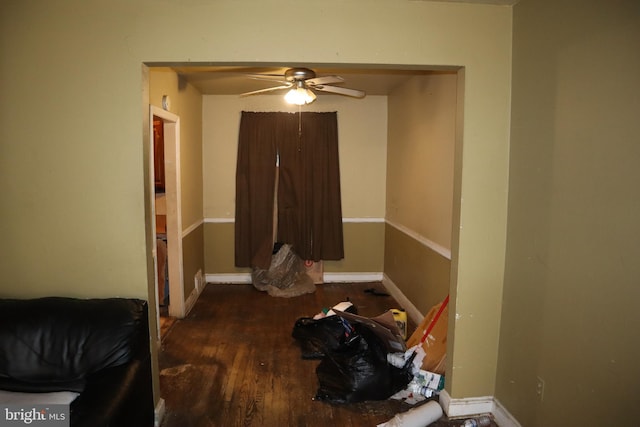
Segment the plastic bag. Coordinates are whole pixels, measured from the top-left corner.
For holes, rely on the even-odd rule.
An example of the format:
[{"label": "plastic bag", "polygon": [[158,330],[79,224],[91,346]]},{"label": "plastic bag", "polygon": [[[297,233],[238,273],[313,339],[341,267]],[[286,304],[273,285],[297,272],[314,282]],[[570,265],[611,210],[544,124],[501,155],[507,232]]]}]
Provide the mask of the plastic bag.
[{"label": "plastic bag", "polygon": [[301,318],[297,320],[293,328],[292,337],[296,339],[301,348],[303,359],[320,359],[330,352],[336,351],[341,347],[346,345],[350,340],[354,338],[354,332],[350,326],[345,325],[345,322],[338,316],[333,315],[316,320],[311,318]]},{"label": "plastic bag", "polygon": [[279,297],[292,297],[315,292],[315,285],[312,280],[306,273],[304,262],[293,251],[291,245],[285,244],[279,246],[277,251],[272,257],[271,264],[268,270],[254,268],[251,274],[254,287],[261,291],[266,291],[269,295]]},{"label": "plastic bag", "polygon": [[352,403],[370,400],[385,400],[397,392],[405,388],[412,378],[411,366],[399,368],[387,363],[387,351],[385,345],[376,334],[363,324],[353,324],[354,333],[351,339],[347,342],[342,343],[336,350],[327,352],[315,370],[320,384],[315,398],[333,403]]}]

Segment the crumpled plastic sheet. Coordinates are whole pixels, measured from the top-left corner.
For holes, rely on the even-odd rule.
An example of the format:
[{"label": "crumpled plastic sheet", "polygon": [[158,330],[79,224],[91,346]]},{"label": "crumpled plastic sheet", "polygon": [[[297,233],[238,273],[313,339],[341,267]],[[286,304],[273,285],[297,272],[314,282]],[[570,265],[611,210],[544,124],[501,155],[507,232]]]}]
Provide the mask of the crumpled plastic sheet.
[{"label": "crumpled plastic sheet", "polygon": [[312,279],[306,273],[303,260],[299,258],[292,249],[291,245],[285,244],[280,247],[277,253],[272,256],[271,264],[268,270],[254,268],[252,272],[252,282],[254,287],[261,291],[265,291],[270,295],[276,297],[292,297],[315,292],[315,285]]}]

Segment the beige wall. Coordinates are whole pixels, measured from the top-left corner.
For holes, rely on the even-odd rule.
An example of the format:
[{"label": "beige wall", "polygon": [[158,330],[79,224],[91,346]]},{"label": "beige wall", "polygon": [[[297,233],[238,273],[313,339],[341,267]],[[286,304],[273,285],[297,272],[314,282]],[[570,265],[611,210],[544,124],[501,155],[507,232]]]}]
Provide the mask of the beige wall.
[{"label": "beige wall", "polygon": [[442,73],[426,76],[417,76],[393,91],[389,99],[389,136],[386,213],[386,219],[391,222],[403,226],[424,237],[447,251],[451,251],[451,238],[454,172],[453,164],[455,144],[457,74],[453,72],[446,74]]},{"label": "beige wall", "polygon": [[[338,122],[342,207],[344,218],[383,218],[385,205],[386,140],[387,130],[387,96],[368,96],[360,100],[343,97],[320,95],[315,103],[304,107],[303,111],[337,111]],[[281,95],[260,95],[248,97],[240,97],[232,95],[209,95],[203,97],[204,185],[204,213],[206,218],[235,218],[235,173],[239,124],[241,111],[277,111],[296,112],[299,108],[285,104]]]},{"label": "beige wall", "polygon": [[448,258],[431,249],[415,236],[388,224],[385,229],[385,249],[384,268],[385,280],[391,280],[423,315],[427,314],[430,308],[444,300],[449,291],[451,262]]},{"label": "beige wall", "polygon": [[366,273],[379,273],[383,271],[384,248],[385,247],[384,234],[384,222],[380,221],[364,222],[354,222],[348,221],[343,224],[345,256],[343,260],[337,261],[324,261],[324,271],[330,273],[362,273],[366,277]]},{"label": "beige wall", "polygon": [[[523,426],[636,426],[640,374],[639,313],[640,289],[640,222],[640,122],[637,115],[640,110],[640,4],[636,1],[601,2],[584,0],[576,10],[574,1],[521,1],[514,8],[514,46],[512,135],[506,272],[496,396]],[[545,381],[543,401],[536,396],[537,377]]]},{"label": "beige wall", "polygon": [[[354,280],[360,280],[367,273],[374,273],[378,274],[383,271],[384,241],[384,222],[380,221],[364,222],[347,220],[343,225],[345,252],[345,259],[338,261],[324,261],[324,272],[329,273],[353,273]],[[214,280],[219,281],[233,280],[227,275],[234,275],[251,273],[249,268],[237,268],[234,264],[234,223],[229,221],[214,221],[205,224],[205,272],[210,275],[219,275]],[[343,274],[339,277],[348,277]],[[236,281],[240,278],[236,277]]]},{"label": "beige wall", "polygon": [[[0,6],[0,39],[6,41],[0,51],[0,185],[4,191],[0,211],[0,233],[4,239],[0,255],[0,294],[13,296],[60,295],[126,295],[146,298],[153,284],[146,222],[150,215],[145,150],[148,129],[143,122],[149,104],[148,82],[143,79],[142,63],[154,61],[333,64],[403,64],[465,67],[463,168],[456,197],[464,200],[453,219],[461,224],[458,243],[451,248],[456,267],[455,335],[446,388],[456,397],[493,395],[501,305],[506,216],[511,45],[511,11],[510,7],[451,3],[354,0],[326,0],[320,10],[315,3],[301,3],[292,8],[287,0],[243,2],[230,1],[170,3],[141,0],[135,2],[59,1],[35,0],[31,2],[2,2]],[[294,19],[302,15],[314,18],[302,21]],[[295,43],[282,43],[295,34]]]},{"label": "beige wall", "polygon": [[248,268],[239,268],[235,267],[234,252],[235,248],[234,241],[234,234],[235,230],[233,221],[220,221],[218,222],[206,222],[204,228],[205,256],[205,274],[212,275],[246,274],[252,271]]},{"label": "beige wall", "polygon": [[422,314],[426,314],[432,306],[442,301],[450,291],[451,243],[453,213],[454,155],[456,143],[457,88],[458,76],[454,72],[415,77],[395,90],[389,97],[389,131],[387,169],[386,229],[384,270],[386,277],[394,283]]},{"label": "beige wall", "polygon": [[204,233],[204,224],[202,224],[184,236],[182,241],[183,257],[183,282],[185,299],[189,297],[195,290],[195,277],[198,272],[205,273],[204,254],[205,254]]}]

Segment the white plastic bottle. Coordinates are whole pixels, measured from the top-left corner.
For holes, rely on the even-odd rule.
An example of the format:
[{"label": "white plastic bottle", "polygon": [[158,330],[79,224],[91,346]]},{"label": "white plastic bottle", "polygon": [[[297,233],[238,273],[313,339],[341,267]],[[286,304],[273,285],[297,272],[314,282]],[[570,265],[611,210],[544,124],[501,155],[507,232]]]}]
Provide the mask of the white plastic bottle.
[{"label": "white plastic bottle", "polygon": [[465,427],[486,427],[491,426],[492,421],[490,417],[488,416],[481,416],[479,417],[465,420],[464,424],[462,425]]},{"label": "white plastic bottle", "polygon": [[435,390],[433,390],[425,386],[421,386],[417,384],[416,384],[411,387],[411,389],[413,393],[421,395],[427,398],[429,398],[435,395]]}]

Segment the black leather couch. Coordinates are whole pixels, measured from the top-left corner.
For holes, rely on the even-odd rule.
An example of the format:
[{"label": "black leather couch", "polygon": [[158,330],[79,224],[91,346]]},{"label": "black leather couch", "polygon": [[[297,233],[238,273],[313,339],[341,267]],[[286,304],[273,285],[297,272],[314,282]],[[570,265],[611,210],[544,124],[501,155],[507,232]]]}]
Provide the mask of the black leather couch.
[{"label": "black leather couch", "polygon": [[144,300],[117,298],[99,299],[80,299],[56,297],[34,299],[0,299],[0,390],[35,393],[59,391],[72,391],[80,394],[70,405],[70,423],[72,427],[150,427],[154,425],[154,409],[149,339],[148,306]]}]

